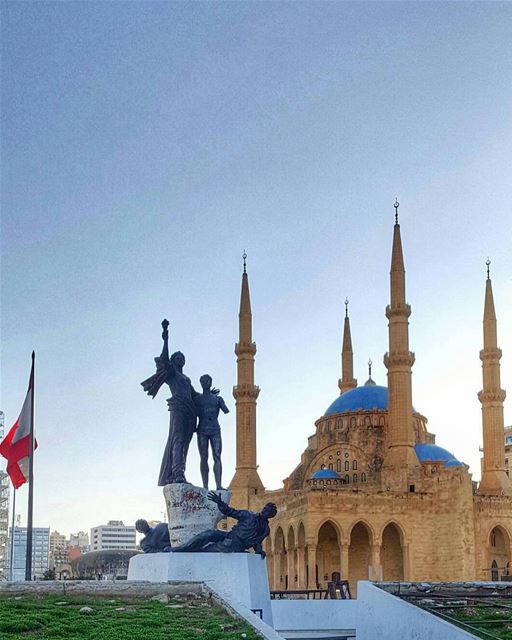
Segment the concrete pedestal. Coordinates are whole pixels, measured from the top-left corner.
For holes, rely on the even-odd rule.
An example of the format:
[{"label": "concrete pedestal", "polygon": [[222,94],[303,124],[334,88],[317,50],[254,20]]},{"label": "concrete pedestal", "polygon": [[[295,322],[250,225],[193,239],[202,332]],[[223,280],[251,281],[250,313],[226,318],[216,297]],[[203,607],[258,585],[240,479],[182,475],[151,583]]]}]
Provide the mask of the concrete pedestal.
[{"label": "concrete pedestal", "polygon": [[128,580],[134,580],[154,582],[181,581],[199,581],[207,584],[229,603],[238,602],[252,610],[261,609],[263,622],[273,627],[266,561],[258,555],[246,553],[156,553],[138,555],[131,558],[129,563]]}]

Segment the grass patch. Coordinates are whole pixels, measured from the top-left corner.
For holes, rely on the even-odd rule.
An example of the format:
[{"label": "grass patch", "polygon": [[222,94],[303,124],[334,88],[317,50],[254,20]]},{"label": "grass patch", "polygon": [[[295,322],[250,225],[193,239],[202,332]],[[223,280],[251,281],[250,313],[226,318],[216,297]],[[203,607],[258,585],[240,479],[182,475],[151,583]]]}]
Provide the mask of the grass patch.
[{"label": "grass patch", "polygon": [[[187,640],[207,640],[234,639],[261,640],[252,628],[244,622],[233,619],[223,608],[203,597],[172,597],[168,605],[147,599],[134,599],[81,596],[54,595],[0,596],[0,640]],[[80,613],[80,608],[86,606],[92,608],[92,614]]]}]

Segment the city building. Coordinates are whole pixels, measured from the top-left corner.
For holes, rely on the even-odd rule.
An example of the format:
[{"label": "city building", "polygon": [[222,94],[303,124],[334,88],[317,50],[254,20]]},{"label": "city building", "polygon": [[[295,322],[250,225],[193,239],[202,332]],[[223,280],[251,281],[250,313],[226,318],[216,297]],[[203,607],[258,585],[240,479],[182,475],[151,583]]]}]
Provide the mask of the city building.
[{"label": "city building", "polygon": [[510,470],[512,467],[512,425],[504,428],[505,444],[505,466],[508,474],[510,477]]},{"label": "city building", "polygon": [[[49,568],[49,554],[50,532],[49,528],[33,527],[33,534],[32,573],[32,577],[36,579],[41,579]],[[27,536],[27,527],[14,527],[13,558],[13,565],[12,581],[25,581],[25,575],[26,554]],[[9,544],[8,557],[8,566],[7,570],[10,577],[11,557],[11,549]],[[9,540],[12,533],[12,526],[9,529]]]},{"label": "city building", "polygon": [[[391,255],[390,300],[385,312],[389,328],[388,349],[383,359],[387,370],[387,386],[372,380],[371,369],[366,383],[359,385],[353,374],[353,355],[348,304],[345,312],[338,394],[328,407],[324,407],[298,463],[278,490],[265,490],[257,471],[256,402],[260,391],[254,381],[255,344],[252,339],[252,318],[248,278],[244,263],[239,318],[239,340],[235,347],[238,373],[233,393],[236,401],[236,470],[230,485],[232,506],[258,511],[269,500],[279,508],[265,546],[271,588],[279,590],[325,587],[333,572],[339,572],[355,593],[357,580],[464,581],[497,579],[509,573],[512,551],[512,486],[505,467],[503,403],[505,396],[500,384],[500,351],[497,339],[497,324],[489,266],[485,283],[482,362],[483,386],[478,396],[482,406],[483,468],[481,482],[473,484],[468,466],[437,443],[437,437],[427,427],[427,417],[413,405],[412,368],[416,358],[409,348],[409,320],[411,309],[406,298],[404,261],[397,203]],[[507,443],[509,454],[512,437]]]},{"label": "city building", "polygon": [[[4,469],[5,463],[4,459],[0,457],[0,580],[7,579],[6,569],[7,559],[8,530],[9,510],[10,486],[9,476]],[[5,435],[4,430],[5,425],[4,418],[4,412],[0,411],[0,443]]]},{"label": "city building", "polygon": [[67,545],[66,537],[64,534],[60,534],[57,530],[50,533],[49,542],[49,550],[51,555],[54,555],[57,550],[65,549]]},{"label": "city building", "polygon": [[136,531],[134,526],[125,526],[123,522],[112,520],[106,525],[99,525],[91,529],[90,540],[91,538],[90,551],[111,550],[121,550],[125,549],[129,550],[136,549]]},{"label": "city building", "polygon": [[73,578],[80,579],[110,580],[126,580],[127,578],[130,558],[141,552],[133,548],[131,549],[102,550],[85,553],[80,555],[72,560],[70,564],[71,574]]},{"label": "city building", "polygon": [[85,552],[89,551],[89,534],[83,531],[78,531],[80,532],[70,534],[69,545],[71,547],[78,547],[81,551],[85,553]]}]

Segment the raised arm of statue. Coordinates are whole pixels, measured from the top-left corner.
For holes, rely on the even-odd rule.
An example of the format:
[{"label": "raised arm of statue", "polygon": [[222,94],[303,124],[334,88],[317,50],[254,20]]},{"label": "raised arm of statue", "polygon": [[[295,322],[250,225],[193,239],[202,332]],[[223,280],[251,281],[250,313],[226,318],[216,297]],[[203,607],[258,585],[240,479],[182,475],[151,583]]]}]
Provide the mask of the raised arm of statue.
[{"label": "raised arm of statue", "polygon": [[140,383],[147,394],[154,398],[163,384],[165,383],[168,375],[172,375],[173,367],[170,365],[168,343],[168,329],[169,323],[167,319],[164,319],[161,324],[163,329],[162,333],[163,345],[161,355],[155,359],[156,369],[156,373]]}]

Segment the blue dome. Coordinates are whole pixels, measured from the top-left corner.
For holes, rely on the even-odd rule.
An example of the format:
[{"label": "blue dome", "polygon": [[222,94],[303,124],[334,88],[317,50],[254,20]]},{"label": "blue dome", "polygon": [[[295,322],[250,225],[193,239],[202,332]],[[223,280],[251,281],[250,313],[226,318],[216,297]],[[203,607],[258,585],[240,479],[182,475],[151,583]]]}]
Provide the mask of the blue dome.
[{"label": "blue dome", "polygon": [[446,467],[457,466],[464,466],[463,463],[456,459],[455,456],[443,448],[433,444],[415,444],[415,451],[420,462],[442,462]]},{"label": "blue dome", "polygon": [[380,410],[386,410],[388,407],[388,391],[387,387],[375,385],[365,385],[347,391],[338,397],[329,407],[325,413],[326,416],[347,411],[351,411],[363,410],[367,411],[375,409]]},{"label": "blue dome", "polygon": [[314,472],[311,477],[315,479],[340,479],[340,475],[335,471],[330,469],[322,469]]}]

